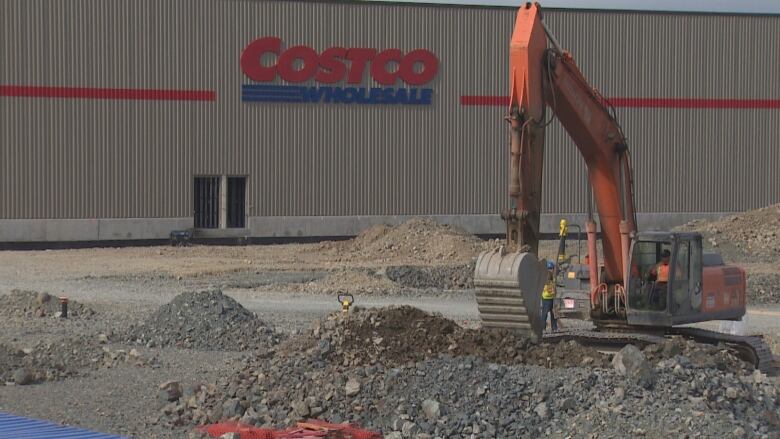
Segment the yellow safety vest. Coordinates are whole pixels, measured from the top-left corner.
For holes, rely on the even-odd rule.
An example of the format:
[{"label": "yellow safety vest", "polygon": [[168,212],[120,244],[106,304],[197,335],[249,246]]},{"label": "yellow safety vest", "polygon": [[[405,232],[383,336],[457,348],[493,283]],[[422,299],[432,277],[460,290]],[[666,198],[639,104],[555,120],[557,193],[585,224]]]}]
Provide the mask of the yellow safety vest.
[{"label": "yellow safety vest", "polygon": [[549,282],[545,284],[542,294],[542,298],[545,299],[554,299],[555,295],[554,290],[554,284],[551,282]]}]

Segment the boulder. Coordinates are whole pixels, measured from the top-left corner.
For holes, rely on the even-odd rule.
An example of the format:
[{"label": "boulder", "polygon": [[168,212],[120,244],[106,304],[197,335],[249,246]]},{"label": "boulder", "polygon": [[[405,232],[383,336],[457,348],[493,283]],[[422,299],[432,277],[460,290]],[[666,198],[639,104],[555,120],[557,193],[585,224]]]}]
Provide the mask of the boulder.
[{"label": "boulder", "polygon": [[643,387],[648,389],[653,387],[656,378],[654,370],[641,351],[635,345],[627,345],[622,349],[616,353],[612,361],[613,366],[618,373],[628,378]]}]

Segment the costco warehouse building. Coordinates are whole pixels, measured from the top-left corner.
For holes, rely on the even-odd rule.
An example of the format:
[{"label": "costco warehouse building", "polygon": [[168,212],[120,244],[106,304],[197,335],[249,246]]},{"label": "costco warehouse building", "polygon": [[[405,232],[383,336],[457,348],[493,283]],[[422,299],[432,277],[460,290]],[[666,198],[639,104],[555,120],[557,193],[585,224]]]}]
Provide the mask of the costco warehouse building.
[{"label": "costco warehouse building", "polygon": [[[505,230],[497,212],[508,205],[508,126],[505,121],[508,81],[508,49],[516,8],[376,2],[223,0],[3,0],[0,11],[0,242],[83,241],[167,238],[172,230],[195,228],[197,237],[315,237],[353,235],[371,224],[396,222],[415,215],[429,215],[485,235]],[[655,228],[780,202],[777,170],[780,164],[780,15],[677,13],[547,9],[544,19],[593,84],[615,104],[632,152],[640,227]],[[578,222],[587,208],[585,168],[577,150],[557,122],[548,129],[544,195],[545,229],[550,232],[562,215]]]}]

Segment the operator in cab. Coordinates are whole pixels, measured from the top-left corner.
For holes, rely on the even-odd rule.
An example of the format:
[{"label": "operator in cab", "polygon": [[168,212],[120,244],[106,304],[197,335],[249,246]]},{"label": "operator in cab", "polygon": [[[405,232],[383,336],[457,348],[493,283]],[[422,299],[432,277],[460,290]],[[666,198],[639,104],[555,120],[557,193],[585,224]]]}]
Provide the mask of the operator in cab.
[{"label": "operator in cab", "polygon": [[665,293],[669,279],[670,261],[671,252],[667,248],[661,252],[661,261],[649,270],[648,279],[655,282],[649,298],[650,304],[661,307],[665,307]]},{"label": "operator in cab", "polygon": [[545,328],[547,324],[547,315],[550,314],[551,326],[552,332],[557,332],[558,328],[558,323],[553,309],[554,307],[555,289],[554,280],[554,274],[555,264],[551,261],[547,262],[548,277],[547,281],[542,292],[542,317]]}]

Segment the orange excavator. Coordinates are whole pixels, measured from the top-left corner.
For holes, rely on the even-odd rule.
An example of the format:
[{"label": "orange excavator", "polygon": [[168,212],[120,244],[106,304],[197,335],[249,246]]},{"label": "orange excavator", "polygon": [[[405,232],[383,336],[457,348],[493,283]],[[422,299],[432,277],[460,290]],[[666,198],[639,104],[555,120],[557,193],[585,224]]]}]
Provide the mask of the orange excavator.
[{"label": "orange excavator", "polygon": [[539,4],[526,3],[518,11],[510,46],[510,103],[506,119],[510,125],[510,207],[500,214],[506,223],[506,243],[498,249],[482,253],[477,262],[474,281],[479,312],[485,327],[517,329],[539,340],[544,329],[540,311],[541,292],[548,277],[547,262],[538,258],[545,129],[556,116],[577,147],[587,167],[590,187],[600,222],[602,258],[597,257],[597,224],[590,207],[586,224],[590,289],[590,318],[598,330],[565,335],[583,341],[609,339],[609,332],[620,332],[619,340],[646,343],[656,342],[669,334],[678,334],[705,342],[731,344],[745,358],[761,368],[769,368],[772,361],[771,353],[760,338],[725,334],[691,328],[674,328],[679,325],[715,320],[738,320],[746,313],[746,273],[741,267],[725,265],[719,255],[703,253],[702,238],[698,233],[659,232],[638,232],[637,226],[630,152],[627,141],[608,100],[591,86],[577,67],[571,54],[562,49],[543,21]]}]

